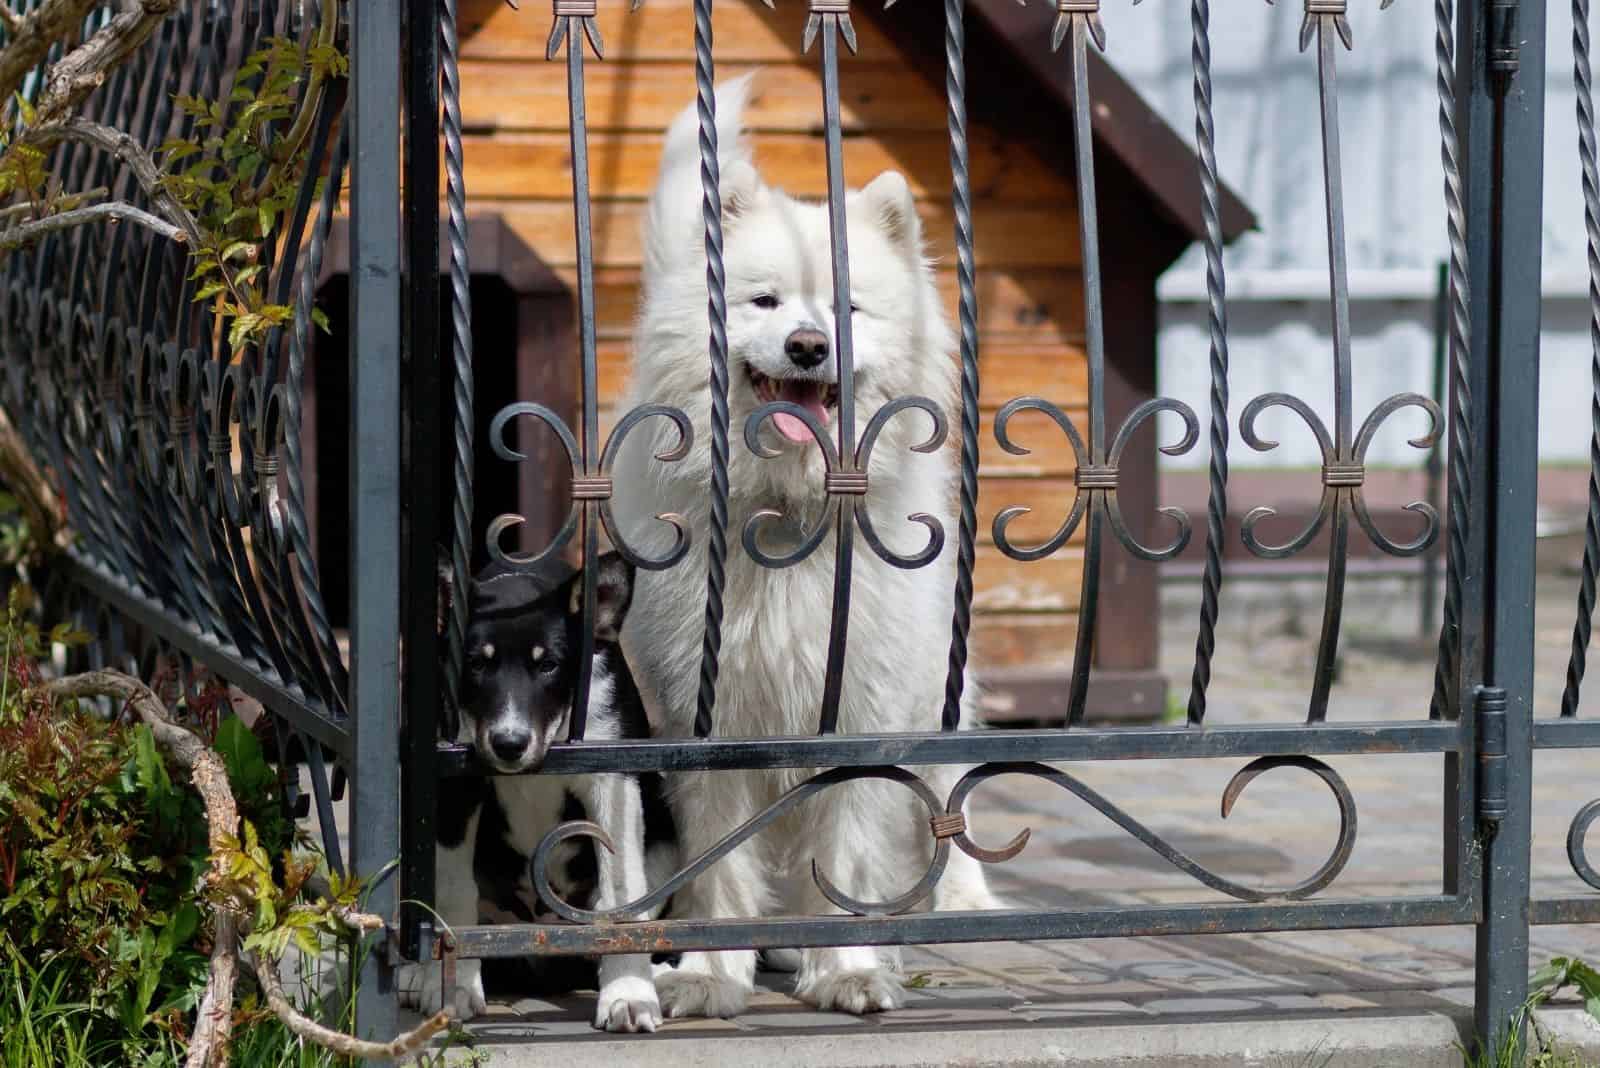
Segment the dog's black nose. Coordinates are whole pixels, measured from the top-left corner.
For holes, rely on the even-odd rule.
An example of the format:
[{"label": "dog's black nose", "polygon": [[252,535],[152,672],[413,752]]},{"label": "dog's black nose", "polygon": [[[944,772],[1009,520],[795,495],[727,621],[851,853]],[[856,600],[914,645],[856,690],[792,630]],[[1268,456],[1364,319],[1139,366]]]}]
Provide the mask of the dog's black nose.
[{"label": "dog's black nose", "polygon": [[496,756],[505,761],[510,762],[518,760],[523,756],[531,740],[531,734],[525,730],[495,730],[490,735],[489,742]]},{"label": "dog's black nose", "polygon": [[785,353],[795,365],[808,370],[823,362],[829,356],[829,339],[822,331],[809,327],[803,327],[792,332],[785,341]]}]

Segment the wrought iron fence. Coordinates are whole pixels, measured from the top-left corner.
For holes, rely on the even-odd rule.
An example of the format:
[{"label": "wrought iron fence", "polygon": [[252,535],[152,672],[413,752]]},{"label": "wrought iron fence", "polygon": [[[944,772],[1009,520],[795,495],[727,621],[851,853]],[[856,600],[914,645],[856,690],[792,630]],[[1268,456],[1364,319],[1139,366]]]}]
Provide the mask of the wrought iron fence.
[{"label": "wrought iron fence", "polygon": [[[349,865],[370,875],[400,857],[399,878],[380,881],[372,907],[396,919],[362,994],[363,1027],[383,1028],[393,1016],[385,979],[398,959],[846,945],[1461,924],[1479,931],[1479,1034],[1501,1034],[1526,992],[1532,749],[1600,746],[1600,729],[1576,714],[1600,556],[1600,216],[1585,0],[1574,0],[1576,69],[1596,340],[1595,471],[1568,690],[1558,718],[1532,708],[1532,582],[1542,145],[1543,3],[1435,0],[1437,81],[1449,253],[1449,492],[1444,522],[1423,502],[1410,540],[1379,529],[1363,497],[1366,450],[1384,420],[1410,406],[1428,415],[1422,450],[1446,429],[1439,406],[1416,393],[1388,397],[1359,423],[1353,405],[1337,86],[1338,55],[1357,46],[1345,0],[1304,0],[1302,51],[1316,46],[1335,372],[1331,421],[1289,393],[1249,399],[1237,424],[1247,446],[1270,451],[1256,420],[1275,406],[1298,415],[1322,449],[1321,508],[1302,532],[1278,544],[1256,535],[1269,507],[1247,513],[1243,541],[1258,557],[1290,557],[1330,530],[1323,622],[1305,722],[1242,727],[1206,721],[1219,615],[1231,427],[1227,311],[1207,0],[1192,0],[1195,124],[1210,307],[1209,482],[1203,591],[1186,726],[1107,730],[1083,725],[1103,556],[1121,551],[1152,565],[1183,550],[1192,520],[1173,508],[1169,541],[1146,545],[1121,511],[1118,473],[1135,430],[1165,411],[1184,424],[1174,455],[1198,443],[1202,419],[1184,402],[1158,397],[1108,427],[1089,51],[1106,43],[1100,0],[1062,0],[1039,23],[1069,71],[1087,322],[1088,427],[1040,397],[1013,398],[995,417],[996,446],[1021,453],[1007,426],[1022,411],[1042,412],[1067,439],[1077,460],[1077,499],[1049,539],[1024,546],[1007,533],[1023,504],[999,510],[992,539],[1013,560],[1041,560],[1082,532],[1085,562],[1067,726],[1040,731],[962,731],[977,531],[979,335],[966,113],[964,0],[944,2],[948,123],[959,293],[960,411],[909,395],[874,411],[857,434],[850,315],[837,317],[838,421],[833,438],[801,407],[773,401],[732,427],[711,0],[693,2],[707,305],[708,425],[659,404],[632,410],[600,441],[584,75],[603,54],[594,0],[557,0],[547,53],[567,62],[582,397],[579,427],[531,401],[498,412],[488,445],[504,460],[521,460],[501,434],[520,415],[543,421],[561,440],[573,469],[571,510],[555,542],[536,555],[505,554],[497,541],[521,516],[491,523],[490,551],[514,567],[578,546],[585,616],[595,613],[600,533],[646,570],[706,558],[704,629],[693,737],[619,742],[584,740],[592,634],[586,626],[570,741],[552,749],[541,773],[821,769],[722,838],[643,899],[595,913],[538,889],[567,923],[462,927],[442,934],[397,900],[433,898],[433,809],[441,777],[486,774],[467,747],[444,743],[462,670],[466,599],[455,599],[437,658],[435,544],[448,544],[456,589],[466,588],[473,512],[473,390],[457,15],[453,0],[378,0],[307,7],[262,0],[183,11],[96,99],[103,119],[152,146],[187,129],[173,94],[230,99],[240,57],[270,35],[332,36],[352,54],[350,86],[301,99],[316,126],[312,171],[268,245],[268,285],[296,306],[292,323],[257,348],[232,352],[194,294],[183,252],[129,228],[78,230],[3,263],[5,403],[64,483],[78,544],[69,557],[73,589],[105,610],[106,657],[157,647],[209,666],[272,712],[284,756],[304,758],[332,860],[346,856],[330,833],[338,767],[353,785]],[[818,874],[838,916],[706,917],[630,922],[817,792],[864,778],[906,785],[927,809],[931,864],[912,889],[889,901],[859,901]],[[953,857],[998,864],[1021,850],[1026,831],[1000,850],[979,846],[965,829],[964,802],[984,782],[1001,775],[1028,775],[1060,786],[1230,903],[919,913]],[[1223,815],[1262,773],[1301,768],[1330,788],[1342,827],[1323,865],[1290,887],[1249,886],[1203,865],[1053,761],[1247,759],[1224,792]],[[725,600],[731,568],[783,569],[814,553],[834,562],[833,614],[815,736],[735,739],[717,734]],[[1386,553],[1409,556],[1448,536],[1444,613],[1429,711],[1407,720],[1345,723],[1329,715],[1351,521]],[[945,698],[923,732],[879,736],[838,732],[857,531],[869,552],[895,568],[921,569],[955,553]],[[351,446],[352,627],[347,651],[331,627],[307,530],[301,401],[322,250],[341,201],[352,215]],[[1447,767],[1441,892],[1387,897],[1330,896],[1357,836],[1356,798],[1323,756],[1437,753]],[[651,417],[675,425],[680,459],[694,434],[710,435],[709,523],[700,531],[674,516],[675,543],[656,558],[629,546],[611,513],[611,466],[626,434]],[[953,546],[940,519],[918,514],[928,540],[910,556],[892,551],[872,525],[868,462],[886,424],[910,407],[933,417],[932,450],[957,423],[961,474]],[[762,512],[747,515],[729,551],[731,433],[761,456],[760,427],[780,412],[806,423],[826,463],[827,508],[785,556],[761,547]],[[840,102],[840,47],[858,47],[847,2],[812,0],[801,49],[819,54],[835,306],[850,307]],[[104,181],[138,199],[103,154],[66,147],[53,162],[68,189]],[[445,361],[436,284],[442,132],[453,346]],[[1531,901],[1531,923],[1600,921],[1600,896]],[[1600,799],[1582,809],[1568,835],[1573,871],[1600,891],[1583,837],[1600,815]],[[910,767],[973,766],[942,795]],[[442,462],[434,442],[444,381],[456,431]],[[540,854],[593,828],[566,825],[544,841]],[[442,531],[433,516],[447,497],[451,520]]]}]

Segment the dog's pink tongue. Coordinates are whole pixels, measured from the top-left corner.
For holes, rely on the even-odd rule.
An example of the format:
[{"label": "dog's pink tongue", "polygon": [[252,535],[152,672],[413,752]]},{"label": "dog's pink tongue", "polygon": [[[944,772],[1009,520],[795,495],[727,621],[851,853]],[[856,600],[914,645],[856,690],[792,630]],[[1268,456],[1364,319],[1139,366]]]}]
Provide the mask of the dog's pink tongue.
[{"label": "dog's pink tongue", "polygon": [[[787,382],[782,384],[779,399],[796,404],[808,411],[822,427],[826,427],[830,418],[822,402],[822,388],[815,383],[803,382]],[[798,443],[808,443],[813,439],[810,430],[800,418],[788,412],[776,412],[773,417],[773,422],[781,434],[789,440]]]}]

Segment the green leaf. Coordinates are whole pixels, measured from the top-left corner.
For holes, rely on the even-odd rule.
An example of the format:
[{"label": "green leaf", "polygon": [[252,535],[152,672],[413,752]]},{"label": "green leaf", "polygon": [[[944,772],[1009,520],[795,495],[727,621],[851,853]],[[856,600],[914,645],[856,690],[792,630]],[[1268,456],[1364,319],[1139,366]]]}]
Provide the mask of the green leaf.
[{"label": "green leaf", "polygon": [[326,334],[331,334],[331,328],[328,316],[321,308],[312,308],[310,315],[311,319],[314,325]]},{"label": "green leaf", "polygon": [[23,127],[32,126],[36,120],[36,113],[34,107],[19,91],[14,96]]},{"label": "green leaf", "polygon": [[193,302],[202,302],[213,298],[225,289],[225,283],[219,280],[205,284],[197,293],[193,298]]}]

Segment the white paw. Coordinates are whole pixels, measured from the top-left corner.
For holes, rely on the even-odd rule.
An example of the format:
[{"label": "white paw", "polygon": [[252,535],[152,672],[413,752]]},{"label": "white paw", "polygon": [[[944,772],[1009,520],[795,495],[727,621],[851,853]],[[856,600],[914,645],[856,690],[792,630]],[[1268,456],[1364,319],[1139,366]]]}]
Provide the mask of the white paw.
[{"label": "white paw", "polygon": [[800,970],[803,960],[803,956],[800,950],[785,948],[769,948],[760,952],[762,966],[765,970],[782,973],[795,973]]},{"label": "white paw", "polygon": [[488,1010],[482,982],[480,962],[476,960],[457,961],[455,987],[446,1001],[442,978],[442,967],[437,963],[407,964],[398,969],[397,982],[401,1004],[430,1016],[444,1009],[460,1022],[470,1020]]},{"label": "white paw", "polygon": [[605,984],[600,991],[593,1024],[596,1029],[622,1033],[655,1032],[662,1014],[655,986],[649,979],[639,976],[623,976]]},{"label": "white paw", "polygon": [[900,982],[888,968],[867,969],[826,973],[800,986],[796,992],[800,999],[823,1011],[834,1010],[858,1015],[895,1009],[904,1005],[904,991]]},{"label": "white paw", "polygon": [[729,1018],[742,1014],[747,1004],[749,989],[727,978],[698,971],[675,969],[660,973],[656,981],[661,1006],[667,1018],[696,1017],[713,1017]]}]

